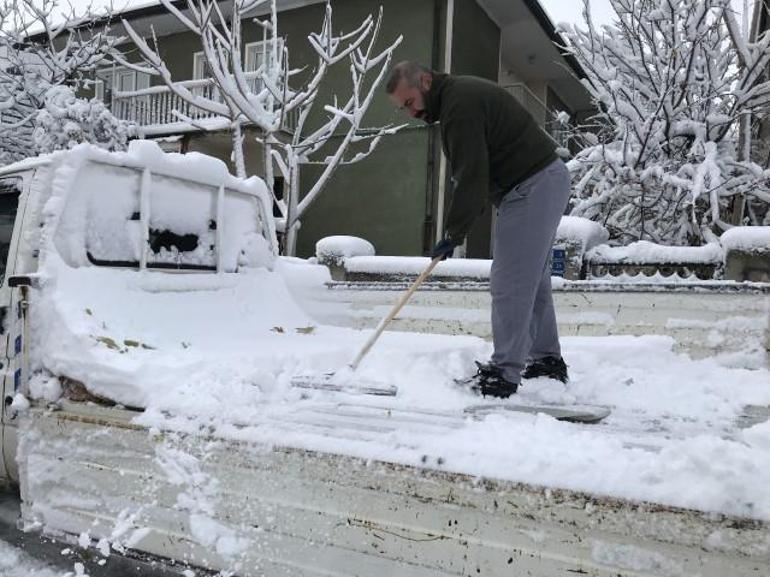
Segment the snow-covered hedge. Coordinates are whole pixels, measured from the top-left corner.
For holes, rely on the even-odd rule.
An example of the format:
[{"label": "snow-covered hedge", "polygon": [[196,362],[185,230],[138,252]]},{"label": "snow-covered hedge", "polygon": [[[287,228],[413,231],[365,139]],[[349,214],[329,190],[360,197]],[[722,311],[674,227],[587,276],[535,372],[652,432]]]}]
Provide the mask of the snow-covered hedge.
[{"label": "snow-covered hedge", "polygon": [[743,227],[736,227],[729,230],[722,234],[720,241],[725,251],[736,250],[746,252],[765,252],[770,253],[770,226],[745,226]]},{"label": "snow-covered hedge", "polygon": [[48,153],[53,151],[70,149],[81,143],[89,143],[110,151],[122,151],[126,149],[129,138],[135,134],[135,127],[127,122],[117,119],[101,101],[95,99],[90,101],[77,98],[72,89],[66,86],[59,86],[49,89],[45,97],[45,106],[36,114],[33,139],[36,150],[40,153]]},{"label": "snow-covered hedge", "polygon": [[719,243],[711,243],[700,247],[666,246],[656,244],[646,241],[638,241],[627,246],[613,247],[605,244],[597,246],[587,252],[586,258],[595,263],[650,264],[669,264],[673,263],[704,264],[719,264],[723,262],[723,251]]},{"label": "snow-covered hedge", "polygon": [[606,242],[609,238],[609,232],[602,226],[598,223],[582,217],[568,216],[562,217],[556,233],[556,239],[557,243],[568,243],[578,247],[581,253],[598,245]]}]

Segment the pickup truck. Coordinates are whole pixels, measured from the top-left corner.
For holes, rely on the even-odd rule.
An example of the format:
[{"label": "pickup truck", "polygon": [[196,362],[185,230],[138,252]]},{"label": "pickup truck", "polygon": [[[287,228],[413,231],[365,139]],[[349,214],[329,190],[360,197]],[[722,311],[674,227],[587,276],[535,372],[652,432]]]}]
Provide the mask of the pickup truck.
[{"label": "pickup truck", "polygon": [[[108,153],[86,146],[0,169],[0,238],[5,268],[0,294],[3,352],[2,474],[21,497],[20,527],[89,550],[109,564],[111,555],[147,555],[187,569],[185,575],[221,571],[221,575],[415,577],[458,576],[757,576],[770,574],[770,526],[760,516],[725,513],[590,492],[557,481],[547,486],[454,469],[437,450],[412,458],[413,440],[427,434],[442,437],[475,424],[460,412],[429,411],[354,397],[303,404],[299,393],[285,401],[267,402],[286,389],[264,385],[305,360],[289,350],[322,330],[280,298],[272,305],[282,314],[260,309],[270,340],[238,316],[249,309],[249,294],[258,300],[274,277],[248,269],[280,271],[292,298],[334,302],[324,320],[350,326],[373,326],[351,312],[350,292],[292,281],[300,264],[278,258],[271,203],[262,182],[237,180],[215,161],[198,155],[164,155],[150,143],[137,143],[126,153]],[[255,360],[247,379],[226,348],[254,338]],[[195,400],[199,388],[222,401],[209,411],[203,403],[185,415],[174,408]],[[434,336],[446,348],[479,347],[474,337]],[[422,297],[454,301],[469,293],[449,288]],[[320,359],[342,360],[324,342],[310,351]],[[206,330],[215,325],[231,328],[227,347]],[[550,429],[556,424],[530,416],[529,425]],[[215,370],[199,372],[200,358],[211,359]],[[767,294],[753,294],[752,306],[760,308]],[[269,364],[284,353],[283,373]],[[424,346],[419,338],[403,336],[407,346]],[[455,321],[446,321],[447,332],[464,332]],[[563,430],[581,443],[581,429]],[[246,406],[255,399],[265,403],[262,411]],[[409,330],[433,330],[413,320]],[[353,339],[354,328],[332,336]],[[167,331],[145,329],[152,320]],[[256,350],[268,342],[284,349]]]}]

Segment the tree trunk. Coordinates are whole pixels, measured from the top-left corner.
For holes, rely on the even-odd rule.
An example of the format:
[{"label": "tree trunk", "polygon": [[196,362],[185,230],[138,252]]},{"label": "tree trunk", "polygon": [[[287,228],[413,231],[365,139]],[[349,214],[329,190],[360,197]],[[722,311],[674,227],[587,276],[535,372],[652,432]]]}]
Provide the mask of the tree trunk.
[{"label": "tree trunk", "polygon": [[233,161],[238,178],[246,179],[246,171],[243,147],[243,139],[242,126],[240,121],[235,121],[232,125],[233,155]]},{"label": "tree trunk", "polygon": [[[739,128],[739,137],[737,161],[751,161],[751,126],[752,116],[750,112],[746,112],[741,117]],[[745,209],[745,196],[742,192],[733,197],[730,208],[729,223],[737,226],[741,225]]]},{"label": "tree trunk", "polygon": [[287,207],[285,253],[286,256],[296,256],[296,244],[298,232],[300,224],[297,213],[298,208],[299,186],[299,161],[293,154],[289,160],[289,200]]}]

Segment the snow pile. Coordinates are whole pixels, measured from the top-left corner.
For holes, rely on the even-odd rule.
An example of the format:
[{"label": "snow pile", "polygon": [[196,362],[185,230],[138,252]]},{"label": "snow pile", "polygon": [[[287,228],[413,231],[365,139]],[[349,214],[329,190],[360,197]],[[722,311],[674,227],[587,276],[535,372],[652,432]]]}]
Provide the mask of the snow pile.
[{"label": "snow pile", "polygon": [[[271,219],[267,218],[269,202],[264,184],[256,178],[243,183],[230,176],[223,162],[200,154],[164,154],[154,142],[133,140],[128,153],[111,155],[88,146],[80,146],[63,161],[54,174],[52,186],[52,197],[43,208],[47,233],[52,235],[55,251],[49,246],[42,256],[56,252],[70,266],[87,266],[89,262],[140,263],[143,243],[142,213],[146,214],[151,249],[147,266],[166,264],[216,267],[219,256],[224,271],[235,271],[240,265],[269,266],[276,251],[267,240],[272,233]],[[149,168],[146,200],[142,201],[143,173],[138,167]],[[220,185],[228,191],[219,201]],[[184,251],[182,242],[192,245]],[[145,211],[142,202],[148,203]]]},{"label": "snow pile", "polygon": [[717,243],[710,243],[701,247],[667,246],[655,244],[648,241],[639,241],[623,247],[614,247],[607,245],[602,245],[595,247],[587,252],[586,257],[590,262],[600,264],[618,263],[637,264],[661,264],[682,263],[717,264],[723,262],[723,252],[721,246]]},{"label": "snow pile", "polygon": [[608,241],[609,237],[609,232],[602,226],[598,223],[586,218],[571,216],[562,217],[556,233],[556,242],[573,244],[579,246],[581,253],[596,246]]},{"label": "snow pile", "polygon": [[[770,424],[763,422],[742,430],[735,425],[746,406],[770,406],[770,373],[765,369],[755,371],[722,367],[713,359],[694,361],[673,352],[673,341],[666,337],[564,338],[563,349],[573,379],[569,385],[543,380],[528,381],[517,398],[531,403],[586,403],[612,406],[613,413],[602,425],[584,426],[560,422],[546,416],[500,411],[475,421],[462,412],[469,404],[497,404],[490,400],[483,400],[455,386],[452,379],[471,374],[472,358],[487,358],[489,347],[459,336],[430,339],[425,335],[386,333],[384,343],[377,345],[363,364],[365,375],[400,386],[398,396],[391,399],[310,393],[303,399],[301,393],[277,386],[268,398],[262,393],[275,378],[268,370],[257,376],[259,387],[234,380],[232,373],[212,382],[196,382],[157,393],[151,407],[135,420],[149,427],[197,432],[201,427],[227,437],[268,446],[287,446],[526,483],[770,520]],[[311,354],[315,344],[310,338],[301,350]]]},{"label": "snow pile", "polygon": [[[427,257],[411,257],[377,256],[365,257],[361,256],[345,259],[345,268],[348,273],[392,274],[411,275],[418,275],[424,271],[432,260]],[[435,277],[463,277],[479,279],[489,279],[492,260],[482,259],[447,259],[436,266],[430,276]]]},{"label": "snow pile", "polygon": [[744,226],[732,228],[721,235],[720,242],[725,251],[761,252],[770,253],[770,226]]},{"label": "snow pile", "polygon": [[323,238],[316,243],[316,258],[323,263],[332,263],[340,266],[345,259],[356,256],[375,256],[375,247],[367,240],[357,237],[341,236],[332,236]]}]

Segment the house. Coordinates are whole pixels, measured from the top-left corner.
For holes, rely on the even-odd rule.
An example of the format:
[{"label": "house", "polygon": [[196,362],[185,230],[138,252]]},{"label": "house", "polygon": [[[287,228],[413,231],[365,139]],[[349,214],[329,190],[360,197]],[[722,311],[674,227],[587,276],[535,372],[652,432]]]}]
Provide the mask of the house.
[{"label": "house", "polygon": [[[401,34],[405,38],[394,54],[394,62],[410,58],[439,71],[480,76],[498,82],[516,96],[557,141],[563,140],[560,126],[551,121],[555,112],[564,111],[574,118],[590,114],[590,97],[581,83],[582,71],[576,60],[559,52],[561,38],[537,0],[390,0],[384,3],[384,19],[379,41],[384,45]],[[449,198],[447,168],[441,152],[439,130],[398,114],[383,91],[369,109],[369,126],[410,121],[408,127],[382,141],[376,152],[362,163],[341,167],[303,220],[298,243],[298,256],[312,256],[316,241],[325,236],[339,234],[360,236],[375,244],[378,254],[419,255],[428,250],[440,235]],[[93,94],[109,103],[117,116],[142,124],[147,137],[160,138],[169,149],[204,152],[230,162],[230,136],[225,132],[203,132],[177,121],[171,110],[182,105],[157,78],[116,65],[99,71]],[[175,80],[189,80],[196,89],[207,90],[205,61],[197,37],[185,29],[163,6],[155,5],[128,11],[121,15],[141,34],[155,33],[163,57]],[[323,0],[279,0],[279,28],[293,67],[315,61],[306,37],[323,22]],[[374,0],[332,0],[335,27],[348,30],[379,9],[380,3]],[[491,209],[479,221],[469,237],[466,254],[470,257],[490,257]],[[243,20],[246,68],[254,69],[263,56],[261,29],[250,20]],[[263,158],[253,138],[247,138],[246,157],[248,173],[262,174]],[[303,168],[302,182],[311,182],[317,169]],[[126,57],[137,59],[136,51],[126,44]],[[197,112],[187,109],[187,114],[194,117]]]}]

